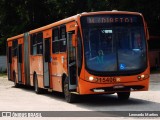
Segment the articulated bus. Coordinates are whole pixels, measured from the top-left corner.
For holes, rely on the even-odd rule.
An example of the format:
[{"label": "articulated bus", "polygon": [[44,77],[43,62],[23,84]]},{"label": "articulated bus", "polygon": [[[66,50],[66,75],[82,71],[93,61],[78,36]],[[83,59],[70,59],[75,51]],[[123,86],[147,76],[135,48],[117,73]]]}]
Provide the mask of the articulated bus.
[{"label": "articulated bus", "polygon": [[21,85],[34,86],[36,93],[41,93],[43,89],[47,89],[50,91],[54,91],[63,92],[67,102],[75,102],[77,96],[93,94],[110,94],[117,93],[118,98],[121,100],[127,100],[130,96],[130,92],[135,91],[148,91],[150,73],[148,58],[147,41],[149,37],[147,29],[147,25],[141,13],[133,12],[113,11],[87,12],[73,16],[31,31],[7,39],[8,73],[8,79],[14,82],[16,87]]}]

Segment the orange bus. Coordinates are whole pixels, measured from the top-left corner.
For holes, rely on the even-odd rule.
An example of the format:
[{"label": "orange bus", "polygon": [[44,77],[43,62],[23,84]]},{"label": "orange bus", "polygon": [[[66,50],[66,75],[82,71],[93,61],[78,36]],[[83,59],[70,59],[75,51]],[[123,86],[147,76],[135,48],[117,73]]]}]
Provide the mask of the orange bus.
[{"label": "orange bus", "polygon": [[112,11],[102,11],[100,12],[85,12],[48,25],[7,39],[8,63],[8,79],[14,82],[15,86],[23,85],[34,86],[36,93],[41,93],[42,89],[46,89],[54,91],[63,92],[67,102],[75,102],[77,95],[98,94],[110,94],[117,93],[118,98],[121,100],[129,99],[131,91],[144,91],[148,90],[150,72],[147,52],[147,41],[148,37],[147,26],[143,17],[142,14],[134,12]]}]

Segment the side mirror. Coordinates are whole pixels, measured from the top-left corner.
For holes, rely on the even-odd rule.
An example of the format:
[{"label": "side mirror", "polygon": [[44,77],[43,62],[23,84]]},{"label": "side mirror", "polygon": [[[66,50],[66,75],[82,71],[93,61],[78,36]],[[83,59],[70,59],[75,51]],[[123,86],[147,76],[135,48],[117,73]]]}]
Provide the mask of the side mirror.
[{"label": "side mirror", "polygon": [[72,34],[72,46],[75,47],[77,46],[77,35],[76,34]]}]

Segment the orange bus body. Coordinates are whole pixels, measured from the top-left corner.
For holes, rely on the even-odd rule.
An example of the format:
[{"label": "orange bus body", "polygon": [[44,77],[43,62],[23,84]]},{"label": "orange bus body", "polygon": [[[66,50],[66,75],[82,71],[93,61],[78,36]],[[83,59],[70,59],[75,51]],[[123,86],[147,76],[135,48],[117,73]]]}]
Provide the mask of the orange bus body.
[{"label": "orange bus body", "polygon": [[[28,32],[17,36],[13,37],[7,39],[8,72],[8,76],[9,80],[15,82],[15,85],[20,85],[20,84],[32,86],[37,86],[36,90],[42,89],[42,88],[60,92],[65,92],[65,84],[68,80],[68,89],[69,93],[82,95],[87,94],[94,94],[115,93],[135,91],[144,91],[148,90],[149,82],[149,74],[150,76],[149,68],[149,64],[147,56],[147,44],[146,47],[146,57],[147,63],[146,67],[142,71],[134,73],[134,70],[130,73],[125,74],[113,73],[110,75],[109,73],[101,75],[92,74],[86,67],[86,57],[84,53],[84,38],[82,28],[83,30],[81,19],[83,17],[101,15],[122,15],[121,18],[104,18],[101,22],[98,17],[92,18],[87,18],[88,22],[89,23],[94,21],[96,23],[103,22],[109,20],[108,23],[115,22],[132,22],[132,18],[122,18],[122,17],[126,15],[133,15],[140,16],[143,21],[143,28],[145,36],[145,41],[147,34],[146,25],[143,17],[140,13],[130,12],[108,11],[98,12],[84,13],[73,16],[57,22],[51,24]],[[138,54],[139,49],[134,49],[134,53]],[[79,44],[77,41],[81,39],[81,47],[80,49]],[[104,30],[104,34],[108,35],[108,32]],[[125,65],[121,64],[119,65],[125,68]],[[81,61],[81,65],[79,65],[79,58]],[[79,52],[81,52],[81,56],[79,56]],[[117,67],[122,72],[124,71]],[[73,46],[73,41],[75,42]],[[75,35],[75,37],[72,36]],[[81,51],[78,50],[81,49]]]}]

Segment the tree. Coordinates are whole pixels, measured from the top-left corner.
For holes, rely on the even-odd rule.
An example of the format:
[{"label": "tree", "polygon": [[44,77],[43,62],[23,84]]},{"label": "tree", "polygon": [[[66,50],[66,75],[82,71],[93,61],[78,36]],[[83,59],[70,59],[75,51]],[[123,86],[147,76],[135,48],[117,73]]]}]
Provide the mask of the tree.
[{"label": "tree", "polygon": [[0,54],[5,54],[6,39],[9,37],[26,32],[39,27],[43,26],[74,15],[77,14],[84,12],[105,11],[114,10],[114,9],[122,11],[132,11],[141,12],[144,16],[147,22],[150,29],[150,33],[155,35],[158,34],[160,35],[160,31],[158,27],[159,25],[160,27],[160,4],[159,0],[149,1],[151,0],[1,0],[0,5]]}]

